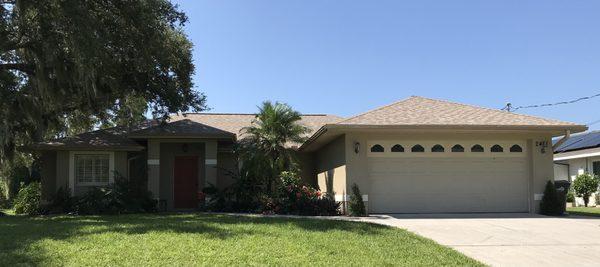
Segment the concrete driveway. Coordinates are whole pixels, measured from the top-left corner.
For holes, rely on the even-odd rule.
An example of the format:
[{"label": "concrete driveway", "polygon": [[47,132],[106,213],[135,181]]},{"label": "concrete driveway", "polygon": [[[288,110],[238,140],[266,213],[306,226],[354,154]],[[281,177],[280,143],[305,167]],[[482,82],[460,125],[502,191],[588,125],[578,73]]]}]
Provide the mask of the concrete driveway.
[{"label": "concrete driveway", "polygon": [[439,243],[453,248],[484,263],[495,266],[600,266],[600,218],[584,217],[573,217],[557,218],[538,215],[522,214],[452,214],[450,215],[374,215],[365,220],[373,222],[402,228],[434,240]]}]

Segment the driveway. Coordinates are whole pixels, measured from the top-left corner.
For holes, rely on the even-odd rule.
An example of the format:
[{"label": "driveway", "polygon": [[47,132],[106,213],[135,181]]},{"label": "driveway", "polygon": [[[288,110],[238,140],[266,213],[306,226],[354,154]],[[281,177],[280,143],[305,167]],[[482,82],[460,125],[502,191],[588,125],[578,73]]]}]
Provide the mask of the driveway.
[{"label": "driveway", "polygon": [[559,218],[525,214],[454,214],[450,215],[374,215],[363,220],[402,228],[434,240],[439,243],[453,248],[484,263],[495,266],[598,266],[600,262],[600,218],[584,217],[571,217]]}]

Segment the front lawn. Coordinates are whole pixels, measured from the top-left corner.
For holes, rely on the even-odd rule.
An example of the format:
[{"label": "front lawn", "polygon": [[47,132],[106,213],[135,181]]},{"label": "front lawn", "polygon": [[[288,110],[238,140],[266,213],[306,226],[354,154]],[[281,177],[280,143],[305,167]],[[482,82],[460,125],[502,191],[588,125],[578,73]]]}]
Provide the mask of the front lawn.
[{"label": "front lawn", "polygon": [[567,211],[570,215],[590,216],[599,217],[600,217],[600,208],[594,207],[569,207],[568,206]]},{"label": "front lawn", "polygon": [[39,265],[102,265],[106,266],[119,265],[185,266],[200,265],[354,265],[482,265],[477,262],[447,247],[403,230],[373,224],[327,220],[245,217],[205,214],[146,214],[148,215],[31,217],[15,216],[0,217],[0,266],[12,266],[16,264]]}]

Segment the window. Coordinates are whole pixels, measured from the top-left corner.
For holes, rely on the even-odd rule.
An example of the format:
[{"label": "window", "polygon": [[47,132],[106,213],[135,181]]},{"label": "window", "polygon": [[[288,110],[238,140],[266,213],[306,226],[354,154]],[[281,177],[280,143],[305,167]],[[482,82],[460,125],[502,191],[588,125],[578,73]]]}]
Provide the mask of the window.
[{"label": "window", "polygon": [[411,149],[411,152],[424,152],[424,147],[420,145],[416,144],[418,145],[414,145]]},{"label": "window", "polygon": [[99,184],[105,184],[109,182],[109,155],[104,154],[100,155],[90,154],[74,154],[75,168],[75,178],[78,183]]},{"label": "window", "polygon": [[384,152],[384,147],[378,144],[377,144],[373,146],[372,146],[370,150],[372,152]]},{"label": "window", "polygon": [[484,148],[481,145],[477,144],[471,147],[471,152],[484,152]]},{"label": "window", "polygon": [[497,153],[502,152],[503,152],[503,148],[499,145],[495,144],[497,145],[492,146],[491,148],[491,152]]},{"label": "window", "polygon": [[431,148],[432,153],[433,152],[444,152],[444,147],[441,145],[437,144],[435,145]]},{"label": "window", "polygon": [[591,164],[593,165],[592,168],[593,174],[596,175],[600,176],[600,161],[595,161]]},{"label": "window", "polygon": [[404,152],[404,150],[403,146],[402,146],[398,144],[394,145],[391,149],[391,152]]},{"label": "window", "polygon": [[455,145],[451,148],[452,153],[453,152],[464,152],[464,147],[458,144],[457,144]]},{"label": "window", "polygon": [[510,152],[521,152],[523,151],[521,147],[520,146],[515,144],[516,145],[511,146],[510,148]]}]

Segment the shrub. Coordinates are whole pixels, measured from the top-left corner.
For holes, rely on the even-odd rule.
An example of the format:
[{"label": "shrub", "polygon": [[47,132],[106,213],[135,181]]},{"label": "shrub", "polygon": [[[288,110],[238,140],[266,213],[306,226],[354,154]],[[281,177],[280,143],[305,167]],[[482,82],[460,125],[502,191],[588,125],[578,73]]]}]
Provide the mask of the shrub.
[{"label": "shrub", "polygon": [[52,197],[50,205],[48,207],[50,213],[68,213],[73,211],[73,209],[75,198],[71,197],[70,190],[61,187],[57,190],[56,194]]},{"label": "shrub", "polygon": [[26,214],[33,215],[41,213],[41,183],[37,182],[33,182],[25,186],[20,189],[14,202],[15,214]]},{"label": "shrub", "polygon": [[6,189],[6,185],[0,176],[0,209],[5,208],[10,208],[11,206],[8,196],[8,190]]},{"label": "shrub", "polygon": [[366,216],[366,209],[358,186],[355,182],[351,187],[352,192],[349,203],[348,204],[349,211],[349,215],[354,216]]},{"label": "shrub", "polygon": [[136,181],[128,179],[116,173],[114,183],[106,187],[95,187],[90,189],[82,196],[76,199],[72,210],[79,214],[113,214],[132,213],[151,212],[156,211],[156,200],[152,199],[152,194],[148,191],[139,187],[139,185]]},{"label": "shrub", "polygon": [[572,188],[570,188],[566,195],[566,202],[570,203],[574,203],[575,202],[575,198],[574,193]]},{"label": "shrub", "polygon": [[554,185],[551,181],[548,181],[545,188],[544,195],[540,204],[540,213],[546,215],[562,215],[563,211],[562,207],[564,204],[560,198],[558,193]]},{"label": "shrub", "polygon": [[589,202],[589,198],[592,194],[598,190],[599,182],[598,178],[589,174],[585,173],[585,174],[578,175],[573,183],[573,188],[577,196],[583,198],[585,207],[587,207]]}]

